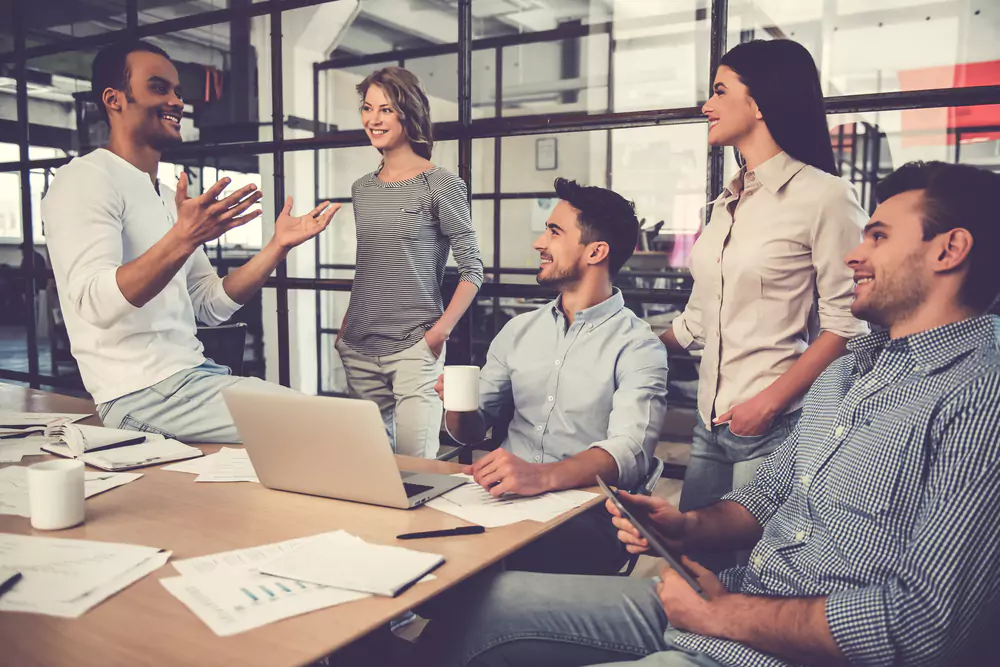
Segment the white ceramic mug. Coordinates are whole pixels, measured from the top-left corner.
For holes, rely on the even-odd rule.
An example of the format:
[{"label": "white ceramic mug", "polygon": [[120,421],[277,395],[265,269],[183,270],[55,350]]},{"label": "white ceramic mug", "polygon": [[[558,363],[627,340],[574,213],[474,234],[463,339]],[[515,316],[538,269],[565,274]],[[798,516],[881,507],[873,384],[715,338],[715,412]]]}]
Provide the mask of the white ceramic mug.
[{"label": "white ceramic mug", "polygon": [[476,366],[456,366],[444,366],[444,408],[449,411],[460,412],[472,412],[479,410],[479,376],[480,368]]},{"label": "white ceramic mug", "polygon": [[27,469],[29,496],[30,518],[32,527],[39,530],[56,530],[68,528],[83,523],[85,516],[84,463],[75,459],[61,459],[34,464]]}]

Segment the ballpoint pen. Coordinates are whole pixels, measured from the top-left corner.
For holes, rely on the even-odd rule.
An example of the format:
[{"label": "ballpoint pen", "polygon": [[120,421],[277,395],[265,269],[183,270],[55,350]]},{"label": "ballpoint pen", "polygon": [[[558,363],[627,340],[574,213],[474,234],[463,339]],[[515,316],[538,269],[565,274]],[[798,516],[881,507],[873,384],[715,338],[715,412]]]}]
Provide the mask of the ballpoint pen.
[{"label": "ballpoint pen", "polygon": [[21,572],[16,572],[0,583],[0,597],[1,597],[10,590],[21,580],[23,576]]}]

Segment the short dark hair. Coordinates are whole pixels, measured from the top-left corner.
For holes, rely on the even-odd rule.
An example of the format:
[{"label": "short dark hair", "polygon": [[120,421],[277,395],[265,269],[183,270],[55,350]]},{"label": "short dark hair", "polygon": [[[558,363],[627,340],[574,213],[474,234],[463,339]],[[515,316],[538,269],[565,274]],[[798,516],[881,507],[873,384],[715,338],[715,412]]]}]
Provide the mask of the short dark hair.
[{"label": "short dark hair", "polygon": [[153,53],[169,59],[168,54],[162,49],[152,44],[136,40],[117,43],[108,46],[97,53],[92,64],[92,92],[94,100],[105,120],[109,122],[109,117],[103,101],[103,92],[108,88],[125,91],[127,99],[131,99],[130,74],[128,69],[127,60],[129,54],[137,51]]},{"label": "short dark hair", "polygon": [[880,203],[901,193],[917,190],[924,191],[924,207],[922,223],[924,241],[956,228],[964,228],[972,235],[974,242],[967,259],[968,270],[960,295],[964,304],[981,312],[988,311],[1000,295],[1000,265],[993,256],[1000,243],[1000,229],[991,197],[1000,190],[1000,174],[964,164],[951,164],[937,161],[907,163],[880,181],[876,187],[876,194]]},{"label": "short dark hair", "polygon": [[558,198],[567,202],[579,212],[578,218],[581,229],[581,243],[585,244],[597,241],[605,241],[609,247],[609,272],[613,278],[632,254],[637,243],[639,224],[634,208],[634,204],[611,190],[594,186],[583,186],[572,180],[557,178],[553,184]]}]

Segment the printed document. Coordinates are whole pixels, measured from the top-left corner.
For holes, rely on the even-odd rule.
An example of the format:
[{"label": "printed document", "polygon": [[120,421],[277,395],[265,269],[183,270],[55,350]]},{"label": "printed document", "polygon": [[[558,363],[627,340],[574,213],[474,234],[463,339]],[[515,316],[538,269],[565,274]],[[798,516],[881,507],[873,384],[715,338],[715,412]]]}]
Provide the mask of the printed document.
[{"label": "printed document", "polygon": [[568,490],[546,493],[538,496],[524,497],[503,495],[499,498],[495,498],[467,475],[456,475],[470,481],[463,485],[427,502],[426,506],[488,528],[503,526],[526,520],[546,522],[585,503],[598,495],[580,490]]},{"label": "printed document", "polygon": [[337,531],[309,541],[260,567],[261,572],[291,579],[391,597],[395,596],[445,561],[443,556],[394,546],[371,544],[345,531]]},{"label": "printed document", "polygon": [[[27,473],[27,466],[10,466],[0,470],[0,514],[8,514],[30,518]],[[103,492],[131,482],[141,477],[141,474],[131,473],[107,473],[87,471],[85,475],[85,497],[88,498]]]},{"label": "printed document", "polygon": [[217,453],[222,456],[213,456],[214,465],[208,470],[198,475],[194,482],[260,482],[245,449],[231,448],[226,448]]},{"label": "printed document", "polygon": [[0,534],[0,569],[18,571],[24,576],[0,600],[0,611],[21,611],[75,619],[88,610],[166,563],[171,553],[156,548],[125,544],[6,534]]}]

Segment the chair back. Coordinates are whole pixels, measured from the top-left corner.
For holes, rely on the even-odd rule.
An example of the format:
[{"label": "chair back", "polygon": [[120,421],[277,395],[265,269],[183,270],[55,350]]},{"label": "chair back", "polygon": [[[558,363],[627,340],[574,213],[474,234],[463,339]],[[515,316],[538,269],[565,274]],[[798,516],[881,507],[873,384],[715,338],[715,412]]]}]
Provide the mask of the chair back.
[{"label": "chair back", "polygon": [[234,375],[243,375],[244,367],[244,355],[247,333],[247,324],[242,322],[238,322],[214,327],[198,327],[197,336],[204,346],[204,355],[216,363],[230,368]]}]

